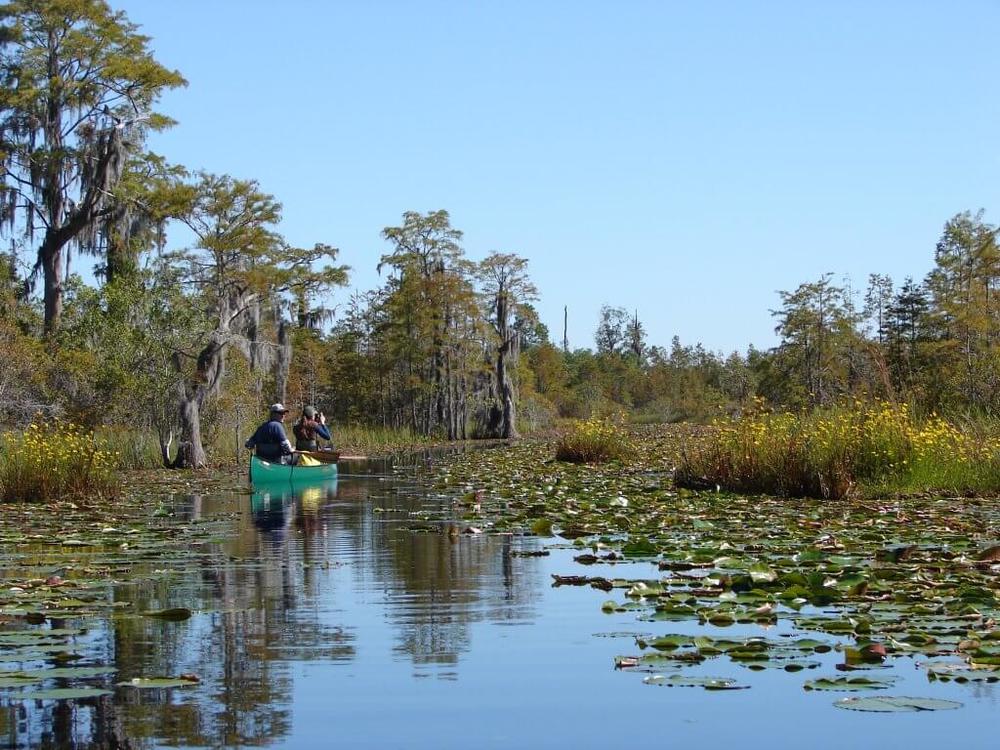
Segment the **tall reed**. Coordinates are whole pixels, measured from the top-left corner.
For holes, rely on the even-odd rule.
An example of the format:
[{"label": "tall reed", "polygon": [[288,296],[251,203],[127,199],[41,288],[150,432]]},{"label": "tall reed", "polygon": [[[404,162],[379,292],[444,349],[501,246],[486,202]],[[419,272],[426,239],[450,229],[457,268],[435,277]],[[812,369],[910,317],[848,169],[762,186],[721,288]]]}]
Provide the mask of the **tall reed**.
[{"label": "tall reed", "polygon": [[674,478],[679,487],[716,487],[737,492],[776,494],[782,496],[839,498],[855,492],[939,491],[944,492],[1000,492],[1000,434],[994,425],[980,424],[974,429],[959,426],[933,414],[929,419],[916,419],[905,404],[857,402],[804,414],[772,413],[759,408],[731,421],[716,425],[714,430],[688,443]]},{"label": "tall reed", "polygon": [[611,419],[591,418],[577,421],[559,439],[556,445],[556,456],[557,460],[575,463],[596,463],[616,459],[623,459],[633,454],[634,448],[620,421]]}]

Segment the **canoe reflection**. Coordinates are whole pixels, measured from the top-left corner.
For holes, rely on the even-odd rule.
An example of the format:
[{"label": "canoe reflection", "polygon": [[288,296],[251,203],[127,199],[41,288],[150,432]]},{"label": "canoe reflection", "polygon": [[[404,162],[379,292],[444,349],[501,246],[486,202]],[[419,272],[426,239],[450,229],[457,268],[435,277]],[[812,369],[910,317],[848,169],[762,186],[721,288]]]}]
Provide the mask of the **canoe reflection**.
[{"label": "canoe reflection", "polygon": [[271,487],[253,492],[250,499],[252,518],[256,528],[274,541],[282,540],[300,511],[306,518],[315,518],[324,499],[336,497],[338,480],[334,479],[321,484],[302,487],[290,484],[282,487]]}]

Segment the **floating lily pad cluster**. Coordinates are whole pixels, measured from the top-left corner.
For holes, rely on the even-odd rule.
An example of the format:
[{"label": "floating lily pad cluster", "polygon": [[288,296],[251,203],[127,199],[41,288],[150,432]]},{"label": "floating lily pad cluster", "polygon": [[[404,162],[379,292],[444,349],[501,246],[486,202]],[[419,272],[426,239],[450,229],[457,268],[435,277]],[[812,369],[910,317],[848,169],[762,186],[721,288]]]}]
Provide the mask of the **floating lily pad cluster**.
[{"label": "floating lily pad cluster", "polygon": [[[0,631],[0,697],[11,700],[77,700],[113,694],[109,682],[117,672],[116,667],[105,665],[79,665],[87,644],[87,631],[83,628],[61,628],[30,627]],[[138,678],[114,684],[139,689],[180,687],[198,684],[198,678],[192,674],[178,678]],[[18,623],[8,620],[8,625]],[[58,666],[70,663],[74,666]]]},{"label": "floating lily pad cluster", "polygon": [[52,619],[98,617],[132,612],[132,603],[114,598],[111,588],[124,582],[167,577],[172,569],[208,564],[221,552],[215,542],[232,534],[232,523],[226,519],[182,521],[173,517],[170,503],[164,501],[155,507],[164,511],[161,517],[152,517],[148,503],[90,508],[44,508],[22,505],[4,505],[5,523],[0,538],[0,617],[22,617],[30,624],[40,624]]},{"label": "floating lily pad cluster", "polygon": [[[112,694],[115,687],[138,689],[181,687],[197,684],[197,677],[128,676],[121,682],[114,666],[93,663],[103,651],[97,646],[103,637],[99,621],[118,617],[139,617],[171,627],[193,616],[187,607],[144,608],[136,606],[126,595],[130,583],[167,578],[181,571],[220,562],[222,547],[215,542],[234,533],[231,519],[187,520],[174,514],[179,505],[166,495],[161,501],[103,503],[89,506],[82,502],[44,506],[4,505],[5,520],[0,539],[0,700],[78,700]],[[76,627],[55,626],[67,623]]]},{"label": "floating lily pad cluster", "polygon": [[[639,442],[640,454],[633,462],[595,466],[563,464],[552,460],[551,445],[539,442],[454,457],[437,472],[438,485],[465,491],[459,509],[467,520],[492,532],[555,534],[557,543],[571,543],[581,550],[575,562],[588,567],[586,576],[570,571],[554,577],[554,585],[585,585],[620,594],[601,605],[606,612],[629,612],[648,622],[688,622],[717,627],[782,626],[800,634],[812,632],[843,654],[843,671],[893,665],[900,656],[955,660],[956,668],[927,667],[928,678],[938,681],[991,681],[1000,662],[998,578],[1000,571],[1000,504],[980,498],[906,497],[890,500],[794,500],[675,489],[669,476],[684,436],[655,435]],[[810,660],[774,639],[735,639],[717,642],[718,652],[745,663],[769,663],[809,666]],[[869,689],[889,683],[882,678],[824,678],[810,683],[809,689]],[[699,663],[712,644],[690,642],[667,649],[670,663]],[[636,578],[616,574],[622,562],[645,562],[654,574]],[[654,648],[688,636],[666,635],[645,644]],[[646,666],[654,660],[642,654],[618,666]]]}]

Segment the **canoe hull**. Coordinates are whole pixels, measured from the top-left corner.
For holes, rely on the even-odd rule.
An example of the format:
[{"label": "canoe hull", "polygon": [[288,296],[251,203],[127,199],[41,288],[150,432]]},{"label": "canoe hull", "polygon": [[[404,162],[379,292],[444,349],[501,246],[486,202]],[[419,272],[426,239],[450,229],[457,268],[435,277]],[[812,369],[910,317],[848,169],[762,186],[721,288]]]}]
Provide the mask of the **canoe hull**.
[{"label": "canoe hull", "polygon": [[280,483],[289,483],[304,484],[318,482],[324,482],[337,477],[337,465],[333,463],[314,466],[300,466],[277,464],[260,460],[257,456],[252,456],[250,464],[250,481],[255,486],[259,486]]}]

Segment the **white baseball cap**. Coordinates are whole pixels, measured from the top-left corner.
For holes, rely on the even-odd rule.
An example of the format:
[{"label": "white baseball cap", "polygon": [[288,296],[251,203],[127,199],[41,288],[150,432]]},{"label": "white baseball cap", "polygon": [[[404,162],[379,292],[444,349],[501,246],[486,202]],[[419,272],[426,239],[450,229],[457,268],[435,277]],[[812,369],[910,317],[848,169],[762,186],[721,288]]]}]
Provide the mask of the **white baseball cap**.
[{"label": "white baseball cap", "polygon": [[278,402],[271,405],[270,410],[271,413],[285,413],[289,411],[288,409],[284,407],[282,403]]}]

